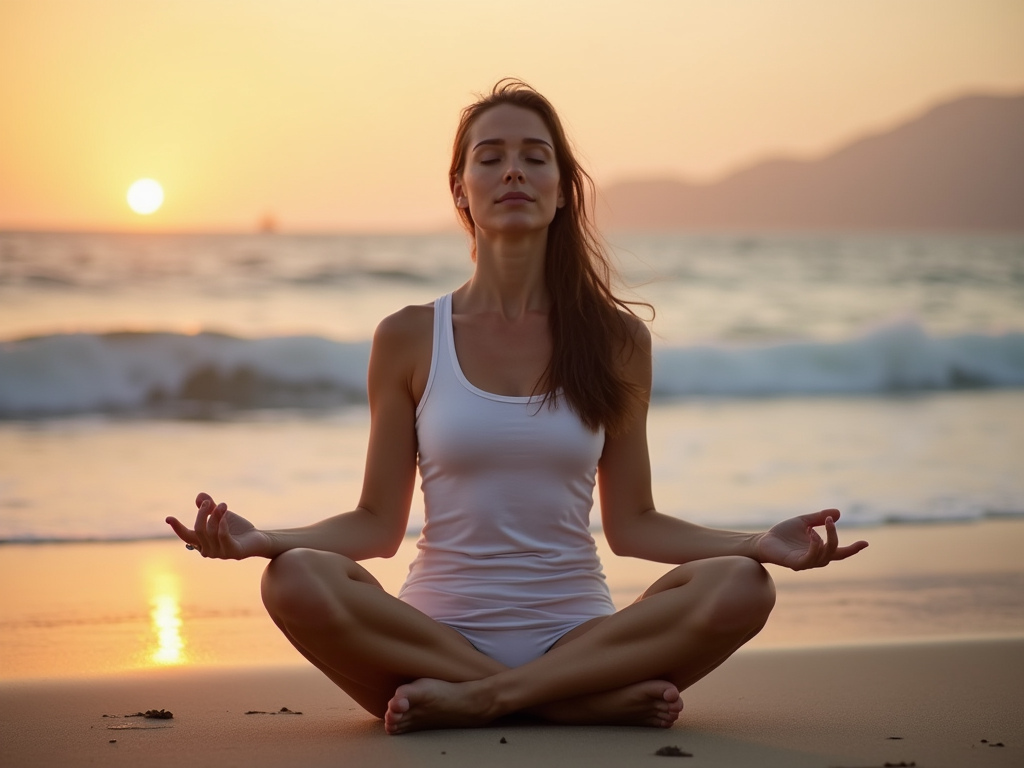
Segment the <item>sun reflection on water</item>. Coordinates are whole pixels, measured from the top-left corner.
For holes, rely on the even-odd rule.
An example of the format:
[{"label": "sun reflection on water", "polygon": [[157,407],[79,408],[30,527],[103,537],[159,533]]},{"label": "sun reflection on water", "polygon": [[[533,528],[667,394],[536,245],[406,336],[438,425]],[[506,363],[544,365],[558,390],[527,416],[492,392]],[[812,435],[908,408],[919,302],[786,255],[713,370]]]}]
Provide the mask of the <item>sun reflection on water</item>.
[{"label": "sun reflection on water", "polygon": [[185,645],[181,633],[182,624],[178,584],[176,576],[170,573],[159,573],[153,581],[150,599],[150,616],[152,629],[155,640],[150,657],[153,662],[160,665],[174,665],[183,663],[186,659],[185,654]]}]

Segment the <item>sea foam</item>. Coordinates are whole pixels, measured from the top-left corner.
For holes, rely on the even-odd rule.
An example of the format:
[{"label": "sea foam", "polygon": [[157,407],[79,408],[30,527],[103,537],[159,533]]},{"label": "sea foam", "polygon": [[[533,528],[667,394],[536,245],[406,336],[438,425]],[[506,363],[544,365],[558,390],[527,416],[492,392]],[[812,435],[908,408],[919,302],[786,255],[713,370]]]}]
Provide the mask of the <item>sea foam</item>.
[{"label": "sea foam", "polygon": [[[111,333],[107,334],[58,334],[0,343],[0,417],[8,419],[90,413],[141,412],[215,405],[228,408],[327,407],[365,402],[370,342],[340,342],[310,335],[245,339],[219,334]],[[653,397],[721,396],[726,397],[845,394],[872,395],[915,391],[1024,386],[1024,333],[931,337],[912,321],[887,325],[853,339],[833,342],[807,341],[755,346],[704,345],[655,347]]]}]

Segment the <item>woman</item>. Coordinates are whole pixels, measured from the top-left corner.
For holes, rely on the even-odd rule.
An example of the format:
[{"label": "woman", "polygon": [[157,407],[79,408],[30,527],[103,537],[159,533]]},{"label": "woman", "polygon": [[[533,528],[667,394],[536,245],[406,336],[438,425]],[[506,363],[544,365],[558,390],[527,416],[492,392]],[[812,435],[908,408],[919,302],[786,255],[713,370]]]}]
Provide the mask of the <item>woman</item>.
[{"label": "woman", "polygon": [[[557,723],[671,726],[683,708],[679,693],[716,667],[761,630],[774,604],[774,586],[762,562],[798,569],[820,567],[858,552],[866,542],[838,548],[834,509],[794,518],[758,535],[703,528],[656,512],[652,497],[645,424],[651,383],[651,345],[648,330],[609,288],[609,269],[585,216],[585,181],[551,104],[521,81],[504,80],[490,94],[464,111],[455,142],[450,180],[455,205],[473,240],[474,275],[466,284],[429,306],[410,306],[383,320],[375,334],[369,370],[370,436],[362,494],[357,509],[296,530],[262,531],[202,493],[194,530],[168,517],[176,534],[205,557],[236,559],[254,556],[271,558],[261,586],[266,608],[283,633],[305,657],[396,734],[419,729],[481,725],[509,713],[525,713]],[[587,525],[596,477],[599,488],[604,532],[614,553],[676,565],[630,606],[615,613]],[[398,598],[387,594],[358,560],[394,556],[405,533],[418,464],[427,515],[417,557]]]}]

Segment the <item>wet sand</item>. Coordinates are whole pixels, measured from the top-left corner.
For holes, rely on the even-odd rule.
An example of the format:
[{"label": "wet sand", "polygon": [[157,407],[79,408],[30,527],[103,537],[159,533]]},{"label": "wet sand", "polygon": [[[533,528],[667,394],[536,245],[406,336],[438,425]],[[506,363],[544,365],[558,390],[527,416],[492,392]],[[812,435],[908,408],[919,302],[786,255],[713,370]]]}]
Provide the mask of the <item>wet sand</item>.
[{"label": "wet sand", "polygon": [[[204,560],[173,540],[118,544],[24,545],[0,547],[0,583],[18,586],[0,591],[0,680],[92,676],[159,667],[251,667],[305,664],[265,614],[259,594],[260,574],[267,561],[224,562]],[[866,537],[871,546],[854,558],[819,570],[798,573],[771,567],[779,591],[776,608],[765,630],[751,643],[752,648],[873,644],[955,638],[1024,637],[1024,520],[1012,519],[960,524],[891,526],[872,529],[840,529],[843,542]],[[598,545],[615,605],[625,607],[671,566],[613,556],[600,535]],[[408,538],[394,559],[366,561],[365,565],[391,593],[396,592],[415,553],[415,541]]]}]

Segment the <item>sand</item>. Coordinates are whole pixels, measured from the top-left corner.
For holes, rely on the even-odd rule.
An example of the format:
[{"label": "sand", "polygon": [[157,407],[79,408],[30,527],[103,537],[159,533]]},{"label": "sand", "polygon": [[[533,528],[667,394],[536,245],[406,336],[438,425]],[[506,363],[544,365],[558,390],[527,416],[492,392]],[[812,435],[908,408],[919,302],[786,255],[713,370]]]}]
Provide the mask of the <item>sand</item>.
[{"label": "sand", "polygon": [[[77,765],[198,766],[594,766],[672,765],[865,768],[914,763],[918,766],[1023,766],[1024,751],[1024,520],[959,525],[897,526],[844,532],[871,540],[871,548],[850,561],[805,574],[774,569],[780,600],[766,630],[735,657],[684,694],[684,717],[669,731],[609,727],[577,728],[503,723],[486,729],[386,736],[381,725],[297,656],[272,625],[258,601],[259,562],[225,563],[203,561],[171,541],[113,545],[12,546],[0,549],[0,582],[17,587],[0,593],[0,767]],[[666,567],[610,556],[599,538],[615,603],[623,605]],[[411,550],[399,558],[368,564],[389,589],[400,584]],[[170,709],[172,720],[113,717],[150,709]],[[658,757],[655,751],[673,745],[694,757]],[[303,715],[245,715],[246,710],[277,711],[284,706]]]},{"label": "sand", "polygon": [[[743,651],[685,694],[686,709],[680,721],[669,730],[614,727],[571,727],[504,723],[486,728],[386,736],[382,725],[311,668],[265,668],[202,671],[178,668],[75,681],[12,681],[0,685],[0,762],[5,766],[129,765],[134,766],[381,766],[624,766],[680,763],[695,766],[863,767],[913,763],[922,768],[1024,765],[1024,638],[805,649]],[[174,713],[172,720],[106,717],[162,708]],[[693,758],[659,757],[656,750],[675,745]],[[247,710],[277,711],[283,706],[303,714],[244,714]]]}]

